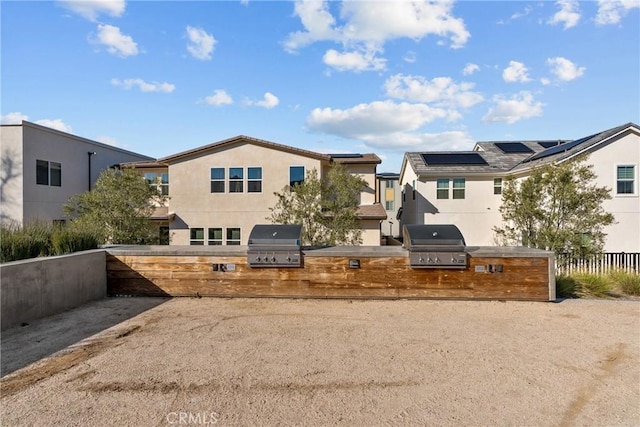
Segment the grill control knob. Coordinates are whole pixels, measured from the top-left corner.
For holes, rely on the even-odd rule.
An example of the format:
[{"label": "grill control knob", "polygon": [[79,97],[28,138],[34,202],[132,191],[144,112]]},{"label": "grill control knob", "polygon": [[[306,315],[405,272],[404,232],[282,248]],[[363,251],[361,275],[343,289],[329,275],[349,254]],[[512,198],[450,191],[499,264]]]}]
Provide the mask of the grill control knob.
[{"label": "grill control knob", "polygon": [[261,260],[261,258],[262,257],[258,256],[255,258],[256,262],[260,262]]},{"label": "grill control knob", "polygon": [[423,257],[419,257],[418,262],[420,263],[424,263],[424,259]]},{"label": "grill control knob", "polygon": [[433,259],[429,257],[427,260],[428,263],[433,263]]},{"label": "grill control knob", "polygon": [[440,259],[436,256],[434,260],[435,263],[439,263],[440,261]]},{"label": "grill control knob", "polygon": [[274,256],[272,256],[271,261],[275,263],[276,261],[276,257]]}]

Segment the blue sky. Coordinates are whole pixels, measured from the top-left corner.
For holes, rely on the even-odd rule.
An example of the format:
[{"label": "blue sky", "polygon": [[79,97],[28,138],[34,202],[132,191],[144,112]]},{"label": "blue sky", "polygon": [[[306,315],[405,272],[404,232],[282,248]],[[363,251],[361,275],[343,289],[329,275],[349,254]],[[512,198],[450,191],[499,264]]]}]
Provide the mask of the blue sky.
[{"label": "blue sky", "polygon": [[631,121],[640,122],[640,0],[574,1],[472,1],[431,3],[427,1],[286,1],[97,1],[1,1],[1,112],[3,125],[28,120],[154,157],[162,157],[241,134],[324,153],[374,152],[384,160],[378,172],[398,172],[405,151],[471,149],[478,140],[575,139]]}]

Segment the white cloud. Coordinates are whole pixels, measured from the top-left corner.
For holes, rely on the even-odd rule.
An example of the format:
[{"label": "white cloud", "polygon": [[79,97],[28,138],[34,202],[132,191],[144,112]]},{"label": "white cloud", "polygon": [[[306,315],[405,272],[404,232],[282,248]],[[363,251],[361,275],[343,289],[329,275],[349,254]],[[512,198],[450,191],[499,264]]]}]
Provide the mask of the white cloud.
[{"label": "white cloud", "polygon": [[415,63],[417,58],[416,57],[416,53],[413,51],[408,51],[403,57],[402,59],[406,62],[411,63]]},{"label": "white cloud", "polygon": [[228,105],[233,103],[232,96],[228,95],[226,91],[217,89],[219,90],[214,90],[214,94],[205,98],[205,102],[210,105],[219,106],[224,105]]},{"label": "white cloud", "polygon": [[446,119],[450,116],[450,112],[444,109],[431,107],[425,104],[398,103],[388,100],[360,104],[348,109],[315,108],[307,118],[307,124],[309,128],[315,131],[333,134],[353,138],[361,138],[366,135],[385,134],[396,132],[404,132],[416,130],[425,124],[438,119]]},{"label": "white cloud", "polygon": [[587,68],[583,67],[579,67],[571,61],[565,58],[561,57],[548,58],[546,62],[551,68],[551,73],[555,75],[559,81],[570,81],[582,76]]},{"label": "white cloud", "polygon": [[504,81],[509,83],[518,82],[527,82],[531,80],[528,75],[528,71],[526,67],[523,63],[516,61],[510,61],[508,67],[504,69],[502,74]]},{"label": "white cloud", "polygon": [[375,149],[391,151],[433,151],[456,150],[467,150],[472,148],[474,141],[466,133],[459,131],[449,131],[438,133],[419,133],[397,132],[381,135],[372,134],[363,136],[359,139],[367,143],[365,144]]},{"label": "white cloud", "polygon": [[112,137],[106,136],[103,135],[96,138],[95,140],[102,143],[116,147],[125,148],[128,146],[124,144],[122,144]]},{"label": "white cloud", "polygon": [[267,109],[273,108],[279,104],[279,100],[276,96],[269,92],[265,92],[263,100],[259,101],[248,100],[246,103],[248,105],[263,107]]},{"label": "white cloud", "polygon": [[474,73],[480,69],[480,68],[477,64],[471,63],[467,63],[464,68],[463,71],[463,75],[470,75]]},{"label": "white cloud", "polygon": [[387,96],[394,98],[425,103],[432,103],[436,106],[441,107],[458,107],[467,108],[483,101],[483,97],[480,93],[472,91],[474,84],[466,82],[460,83],[455,83],[451,78],[445,77],[438,77],[431,80],[427,80],[420,76],[406,76],[402,74],[397,74],[388,78],[384,85]]},{"label": "white cloud", "polygon": [[560,9],[547,22],[552,25],[559,24],[564,24],[564,29],[567,29],[573,27],[577,24],[581,17],[579,9],[579,4],[577,0],[559,0],[555,3]]},{"label": "white cloud", "polygon": [[[42,119],[34,122],[34,123],[68,133],[72,133],[72,127],[64,123],[61,119]],[[29,121],[29,117],[23,113],[17,112],[11,112],[7,114],[0,117],[0,123],[4,125],[17,124],[21,124],[23,120],[25,121]]]},{"label": "white cloud", "polygon": [[511,17],[506,20],[501,20],[497,22],[497,23],[502,25],[529,15],[533,9],[531,6],[527,6],[522,12],[517,12],[511,15]]},{"label": "white cloud", "polygon": [[94,43],[102,44],[107,47],[107,51],[112,54],[123,57],[134,56],[139,53],[137,43],[133,41],[132,37],[121,33],[119,28],[115,26],[103,24],[99,24],[97,30],[97,35],[93,40]]},{"label": "white cloud", "polygon": [[68,133],[72,133],[72,128],[60,119],[44,119],[34,122],[37,124],[58,130],[64,132]]},{"label": "white cloud", "polygon": [[175,85],[165,82],[161,83],[157,82],[147,82],[143,80],[138,78],[134,79],[129,79],[121,80],[114,78],[111,81],[111,85],[121,87],[128,90],[133,87],[137,87],[143,92],[155,92],[170,93],[175,90]]},{"label": "white cloud", "polygon": [[386,60],[375,56],[375,52],[360,52],[354,51],[350,52],[340,53],[333,49],[329,49],[323,57],[323,62],[339,71],[353,71],[358,72],[372,70],[383,70],[386,64]]},{"label": "white cloud", "polygon": [[[337,23],[329,8],[329,2],[317,0],[296,0],[294,14],[300,18],[304,30],[290,33],[283,43],[286,51],[294,52],[317,41],[332,41],[341,44],[346,52],[359,52],[363,58],[374,58],[376,53],[383,51],[383,46],[387,41],[399,38],[409,38],[418,40],[430,34],[449,39],[452,48],[459,48],[464,46],[470,36],[462,20],[452,15],[453,2],[447,1],[435,3],[427,0],[390,2],[373,2],[345,1],[340,4],[341,25]],[[327,54],[335,60],[336,65],[343,66],[347,58],[340,58],[335,50],[324,55],[327,63]],[[377,70],[379,65],[370,66],[365,69]],[[348,67],[345,69],[361,70],[362,67]],[[349,63],[355,59],[349,57]]]},{"label": "white cloud", "polygon": [[511,124],[521,120],[542,115],[543,107],[543,103],[534,101],[533,96],[530,91],[522,91],[508,99],[499,95],[494,96],[495,106],[490,108],[488,112],[482,119],[485,122],[504,122]]},{"label": "white cloud", "polygon": [[213,36],[205,32],[204,29],[187,26],[186,30],[189,41],[187,48],[188,52],[195,58],[201,60],[211,60],[212,56],[212,53],[217,42]]},{"label": "white cloud", "polygon": [[106,14],[112,17],[120,17],[124,12],[126,5],[124,0],[58,0],[58,2],[61,6],[78,14],[91,21],[95,22],[100,14]]},{"label": "white cloud", "polygon": [[640,2],[637,0],[598,0],[598,11],[595,19],[596,25],[602,25],[615,24],[619,23],[623,16],[627,14],[630,9],[640,7]]},{"label": "white cloud", "polygon": [[14,124],[21,124],[22,120],[27,121],[29,120],[28,116],[23,114],[20,112],[11,112],[7,114],[0,117],[0,123],[5,125]]}]

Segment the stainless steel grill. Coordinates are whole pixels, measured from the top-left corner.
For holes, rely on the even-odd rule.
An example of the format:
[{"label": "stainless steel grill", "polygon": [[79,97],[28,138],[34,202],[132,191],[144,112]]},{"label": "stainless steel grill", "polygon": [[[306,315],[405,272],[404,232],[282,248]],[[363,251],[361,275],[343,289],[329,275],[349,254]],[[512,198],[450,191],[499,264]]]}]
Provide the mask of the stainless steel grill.
[{"label": "stainless steel grill", "polygon": [[465,251],[466,245],[462,234],[456,226],[451,224],[412,224],[403,226],[404,247],[409,251],[410,266],[414,268],[457,268],[462,269],[468,266],[467,255]]},{"label": "stainless steel grill", "polygon": [[301,225],[284,225],[270,224],[268,225],[255,225],[250,234],[248,241],[247,262],[250,267],[302,267],[301,236],[302,229]]}]

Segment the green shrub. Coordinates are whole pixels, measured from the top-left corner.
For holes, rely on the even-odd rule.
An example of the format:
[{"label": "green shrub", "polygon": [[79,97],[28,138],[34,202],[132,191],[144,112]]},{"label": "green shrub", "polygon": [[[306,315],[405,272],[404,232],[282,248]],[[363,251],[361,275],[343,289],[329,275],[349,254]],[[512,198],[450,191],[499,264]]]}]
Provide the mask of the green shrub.
[{"label": "green shrub", "polygon": [[585,273],[580,273],[573,276],[578,285],[577,288],[577,292],[579,296],[592,297],[601,297],[609,295],[611,293],[612,287],[611,282],[608,277],[602,275]]},{"label": "green shrub", "polygon": [[621,292],[628,295],[640,296],[640,275],[635,273],[621,271],[610,272],[609,275],[610,281],[613,282],[615,288]]},{"label": "green shrub", "polygon": [[23,227],[15,226],[7,226],[3,225],[1,228],[0,245],[1,262],[7,262],[17,260],[33,258],[40,256],[47,256],[50,252],[50,238],[53,226],[43,223],[36,222]]},{"label": "green shrub", "polygon": [[52,255],[58,255],[97,248],[99,244],[97,236],[93,233],[89,231],[78,230],[68,227],[60,227],[54,231],[51,237]]},{"label": "green shrub", "polygon": [[573,277],[566,275],[557,275],[556,278],[556,296],[559,298],[574,298],[578,297],[578,289],[579,285]]}]

